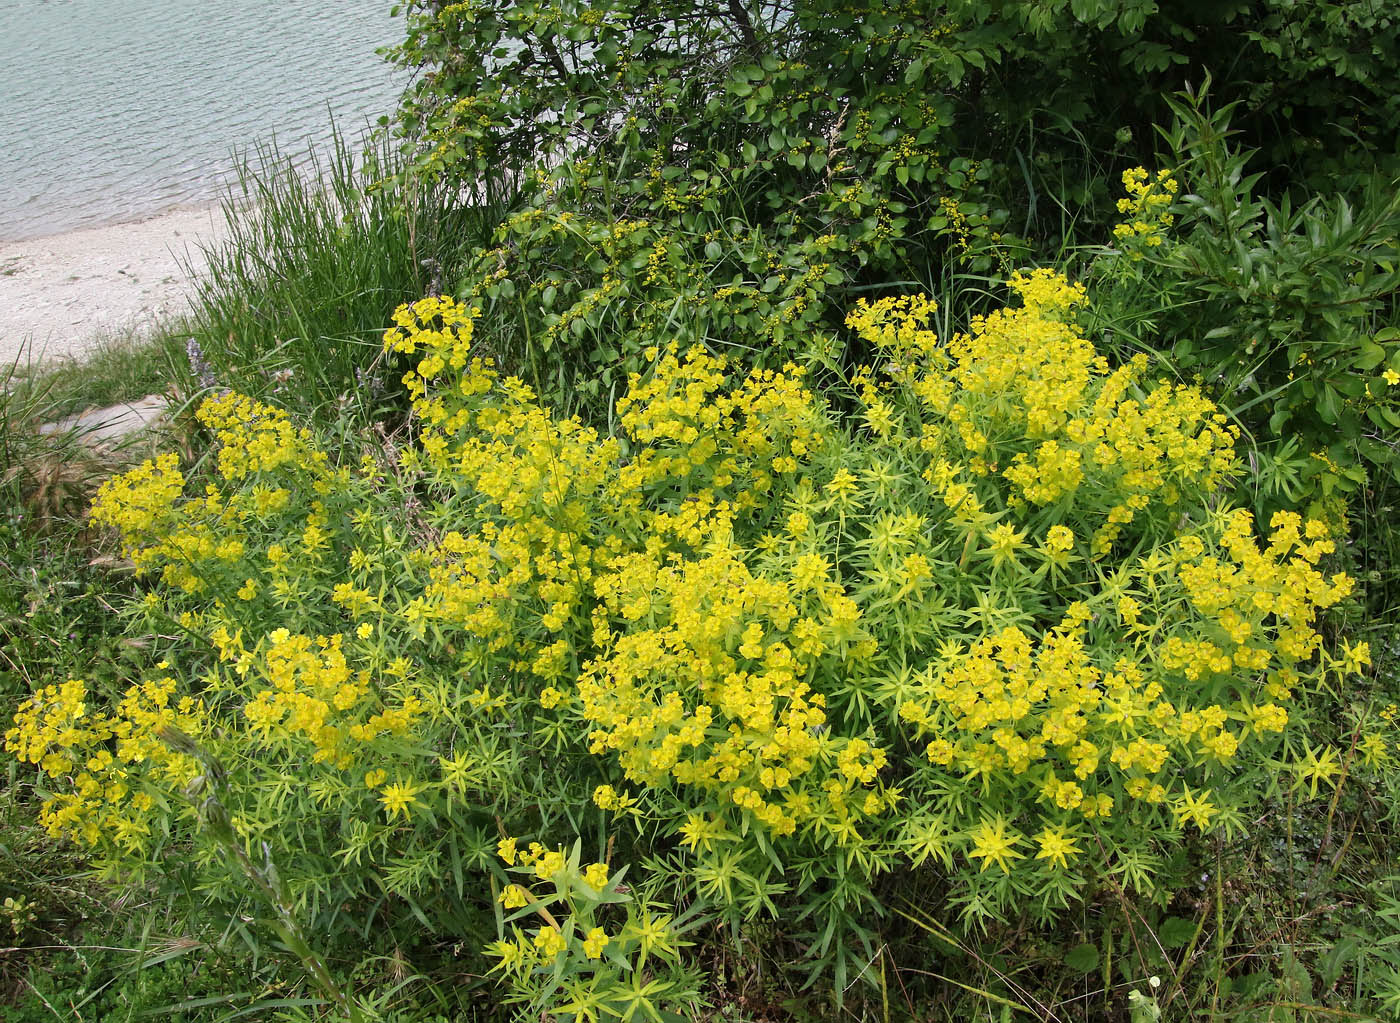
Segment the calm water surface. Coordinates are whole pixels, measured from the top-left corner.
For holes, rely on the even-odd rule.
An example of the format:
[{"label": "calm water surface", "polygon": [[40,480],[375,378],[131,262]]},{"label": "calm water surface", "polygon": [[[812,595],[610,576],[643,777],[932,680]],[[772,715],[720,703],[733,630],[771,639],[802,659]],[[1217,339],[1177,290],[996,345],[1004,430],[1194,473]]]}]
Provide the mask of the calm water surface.
[{"label": "calm water surface", "polygon": [[232,153],[275,138],[282,150],[300,152],[328,141],[331,121],[354,133],[391,108],[407,77],[377,56],[374,49],[397,41],[401,24],[389,15],[391,0],[0,0],[0,241],[40,236],[82,227],[141,219],[166,210],[216,199],[233,166]]}]

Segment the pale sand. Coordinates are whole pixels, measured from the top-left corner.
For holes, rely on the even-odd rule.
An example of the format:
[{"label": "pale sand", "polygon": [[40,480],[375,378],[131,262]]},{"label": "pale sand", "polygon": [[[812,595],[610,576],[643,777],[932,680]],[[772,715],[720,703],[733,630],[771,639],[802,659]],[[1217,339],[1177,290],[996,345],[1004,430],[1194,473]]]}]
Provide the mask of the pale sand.
[{"label": "pale sand", "polygon": [[226,236],[226,226],[217,205],[206,208],[174,211],[140,222],[82,230],[25,241],[0,243],[0,367],[29,361],[81,355],[103,337],[119,331],[147,328],[160,318],[184,311],[190,286],[183,264],[187,261],[198,274],[204,263],[199,245],[214,245]]}]

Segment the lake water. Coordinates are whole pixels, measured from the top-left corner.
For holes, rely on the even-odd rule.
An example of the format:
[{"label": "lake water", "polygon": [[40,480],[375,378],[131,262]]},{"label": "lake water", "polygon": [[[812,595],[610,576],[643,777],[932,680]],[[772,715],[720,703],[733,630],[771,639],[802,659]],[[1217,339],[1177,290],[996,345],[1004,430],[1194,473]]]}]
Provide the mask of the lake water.
[{"label": "lake water", "polygon": [[0,0],[0,242],[47,235],[77,228],[142,219],[172,208],[216,200],[233,167],[232,153],[274,138],[285,152],[301,152],[329,141],[331,120],[353,134],[392,108],[408,77],[374,52],[400,38],[401,21],[390,17],[391,0]]}]

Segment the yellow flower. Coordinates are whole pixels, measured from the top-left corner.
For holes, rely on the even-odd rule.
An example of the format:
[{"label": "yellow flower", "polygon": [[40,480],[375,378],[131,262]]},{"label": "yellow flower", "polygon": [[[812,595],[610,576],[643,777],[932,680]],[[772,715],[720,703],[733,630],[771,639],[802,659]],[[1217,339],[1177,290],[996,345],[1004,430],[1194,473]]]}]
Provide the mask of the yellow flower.
[{"label": "yellow flower", "polygon": [[1035,859],[1048,859],[1052,865],[1062,868],[1067,866],[1068,860],[1076,856],[1080,851],[1075,839],[1063,826],[1044,828],[1036,838],[1040,848]]},{"label": "yellow flower", "polygon": [[1400,373],[1393,369],[1388,369],[1381,375],[1386,383],[1393,386],[1400,383]]},{"label": "yellow flower", "polygon": [[607,884],[609,877],[609,870],[607,864],[599,862],[591,864],[584,872],[584,879],[593,889],[601,891]]},{"label": "yellow flower", "polygon": [[1261,732],[1282,732],[1288,720],[1287,712],[1282,708],[1272,703],[1245,708],[1255,730]]},{"label": "yellow flower", "polygon": [[388,814],[391,819],[401,813],[407,818],[409,808],[419,802],[416,798],[416,794],[422,790],[424,786],[397,782],[385,787],[380,798]]},{"label": "yellow flower", "polygon": [[1057,556],[1067,554],[1074,546],[1074,533],[1064,525],[1053,525],[1047,532],[1044,543],[1045,549],[1050,553]]},{"label": "yellow flower", "polygon": [[1223,730],[1211,738],[1203,740],[1202,744],[1206,750],[1221,760],[1227,760],[1233,757],[1238,747],[1238,741],[1234,735],[1227,730]]},{"label": "yellow flower", "polygon": [[599,959],[604,948],[610,940],[601,927],[593,927],[584,940],[583,945],[586,956],[590,959]]},{"label": "yellow flower", "polygon": [[512,837],[508,837],[498,842],[497,849],[497,854],[504,863],[508,865],[514,865],[516,858],[516,839]]},{"label": "yellow flower", "polygon": [[988,533],[989,549],[994,564],[998,565],[1007,562],[1016,563],[1016,552],[1025,547],[1025,532],[1016,530],[1010,523],[1004,523],[995,527]]},{"label": "yellow flower", "polygon": [[1364,641],[1353,645],[1343,640],[1343,655],[1340,661],[1340,670],[1343,675],[1360,675],[1371,663],[1369,644]]},{"label": "yellow flower", "polygon": [[600,809],[622,811],[633,805],[635,801],[626,792],[618,792],[612,785],[604,784],[596,787],[591,798]]},{"label": "yellow flower", "polygon": [[534,938],[534,944],[546,958],[552,958],[567,947],[567,943],[557,927],[550,926],[541,929]]},{"label": "yellow flower", "polygon": [[980,870],[986,870],[992,863],[996,863],[1004,872],[1008,872],[1011,860],[1023,858],[1023,854],[1014,850],[1021,838],[1012,830],[1009,834],[1007,823],[1003,818],[998,817],[992,821],[983,820],[979,827],[970,834],[974,846],[968,855],[982,860]]},{"label": "yellow flower", "polygon": [[525,906],[528,902],[526,889],[517,884],[510,884],[503,890],[498,899],[506,909],[516,909]]},{"label": "yellow flower", "polygon": [[927,758],[933,763],[946,766],[951,763],[956,751],[952,743],[945,739],[939,738],[931,741],[925,751]]},{"label": "yellow flower", "polygon": [[541,880],[547,880],[564,868],[566,860],[564,854],[558,851],[543,851],[534,862],[534,874]]},{"label": "yellow flower", "polygon": [[363,623],[357,627],[356,635],[362,640],[367,639],[373,634],[373,626],[369,623]]},{"label": "yellow flower", "polygon": [[1050,794],[1056,805],[1062,809],[1074,809],[1080,806],[1084,799],[1084,794],[1082,789],[1077,783],[1069,781],[1055,783]]},{"label": "yellow flower", "polygon": [[387,772],[382,769],[374,769],[367,772],[364,777],[364,783],[369,788],[377,788],[384,783],[387,778]]},{"label": "yellow flower", "polygon": [[838,504],[844,504],[854,492],[858,489],[856,477],[851,474],[847,469],[841,468],[834,475],[826,487],[826,492],[832,495]]},{"label": "yellow flower", "polygon": [[686,822],[679,830],[683,843],[692,849],[707,851],[720,841],[730,837],[721,818],[707,818],[704,814],[692,813],[687,816]]}]

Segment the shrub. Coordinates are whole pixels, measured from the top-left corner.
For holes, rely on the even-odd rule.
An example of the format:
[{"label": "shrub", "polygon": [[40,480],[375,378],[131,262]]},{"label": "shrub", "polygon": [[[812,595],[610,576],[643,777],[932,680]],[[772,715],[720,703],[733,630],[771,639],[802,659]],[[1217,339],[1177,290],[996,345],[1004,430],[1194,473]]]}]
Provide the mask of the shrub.
[{"label": "shrub", "polygon": [[1400,421],[1399,274],[1395,271],[1400,204],[1384,179],[1371,179],[1370,194],[1353,203],[1340,193],[1318,194],[1299,204],[1271,202],[1260,194],[1260,175],[1247,173],[1256,155],[1233,144],[1233,105],[1210,113],[1201,90],[1174,98],[1175,122],[1165,134],[1172,176],[1163,171],[1158,179],[1172,189],[1152,188],[1132,170],[1123,177],[1131,196],[1121,202],[1128,219],[1117,228],[1116,247],[1096,260],[1102,315],[1120,350],[1152,346],[1161,334],[1174,338],[1168,358],[1179,374],[1198,377],[1251,433],[1263,457],[1253,484],[1261,493],[1261,508],[1297,507],[1313,500],[1318,511],[1361,495],[1368,481],[1377,486],[1400,475],[1400,449],[1392,439]]},{"label": "shrub", "polygon": [[464,265],[456,295],[486,312],[486,346],[556,405],[604,413],[657,335],[763,352],[774,366],[793,354],[830,359],[841,322],[830,315],[871,290],[1001,272],[1028,257],[1054,260],[1073,231],[1107,230],[1122,165],[1151,160],[1156,126],[1172,116],[1164,97],[1211,74],[1222,102],[1239,101],[1246,144],[1265,150],[1269,196],[1301,195],[1319,187],[1357,192],[1375,166],[1394,172],[1399,24],[1367,2],[1077,0],[1073,3],[722,3],[718,2],[482,3],[406,4],[406,36],[393,57],[420,72],[396,119],[409,153],[408,177],[448,181],[468,195],[487,197],[519,190],[513,210]]},{"label": "shrub", "polygon": [[[784,935],[839,997],[876,941],[881,915],[932,884],[968,922],[1055,915],[1106,884],[1165,900],[1175,883],[1165,859],[1197,833],[1235,834],[1269,792],[1323,793],[1339,772],[1337,750],[1308,740],[1307,713],[1368,660],[1365,644],[1325,646],[1317,615],[1349,594],[1351,580],[1322,569],[1334,546],[1322,525],[1279,513],[1264,536],[1220,495],[1236,470],[1233,427],[1197,389],[1153,379],[1146,357],[1112,368],[1074,326],[1085,291],[1044,270],[1011,278],[1022,304],[975,319],[971,331],[942,341],[927,328],[933,305],[919,296],[858,304],[848,321],[879,359],[853,376],[854,422],[839,423],[791,366],[742,372],[703,350],[658,345],[615,408],[616,435],[555,415],[473,349],[476,311],[436,297],[399,309],[385,343],[411,363],[405,378],[421,430],[415,449],[339,466],[281,410],[232,393],[206,401],[198,416],[219,441],[214,476],[194,494],[172,455],[153,460],[102,489],[93,517],[120,530],[127,555],[152,588],[130,613],[179,626],[161,664],[118,694],[71,682],[34,694],[5,739],[49,778],[48,827],[88,844],[115,869],[163,872],[173,844],[188,850],[203,889],[230,903],[241,893],[240,860],[268,861],[309,934],[418,947],[426,937],[478,935],[495,898],[576,899],[574,841],[634,870],[635,911],[657,892],[734,930],[777,915],[799,922]],[[589,897],[571,933],[521,905],[529,931],[503,930],[496,951],[529,999],[565,978],[606,986],[584,943],[595,925],[618,936],[624,910]],[[518,894],[506,870],[517,840],[535,843],[526,865],[555,895]],[[211,828],[231,837],[246,854],[226,857]],[[217,763],[219,800],[181,796],[204,791]]]}]

